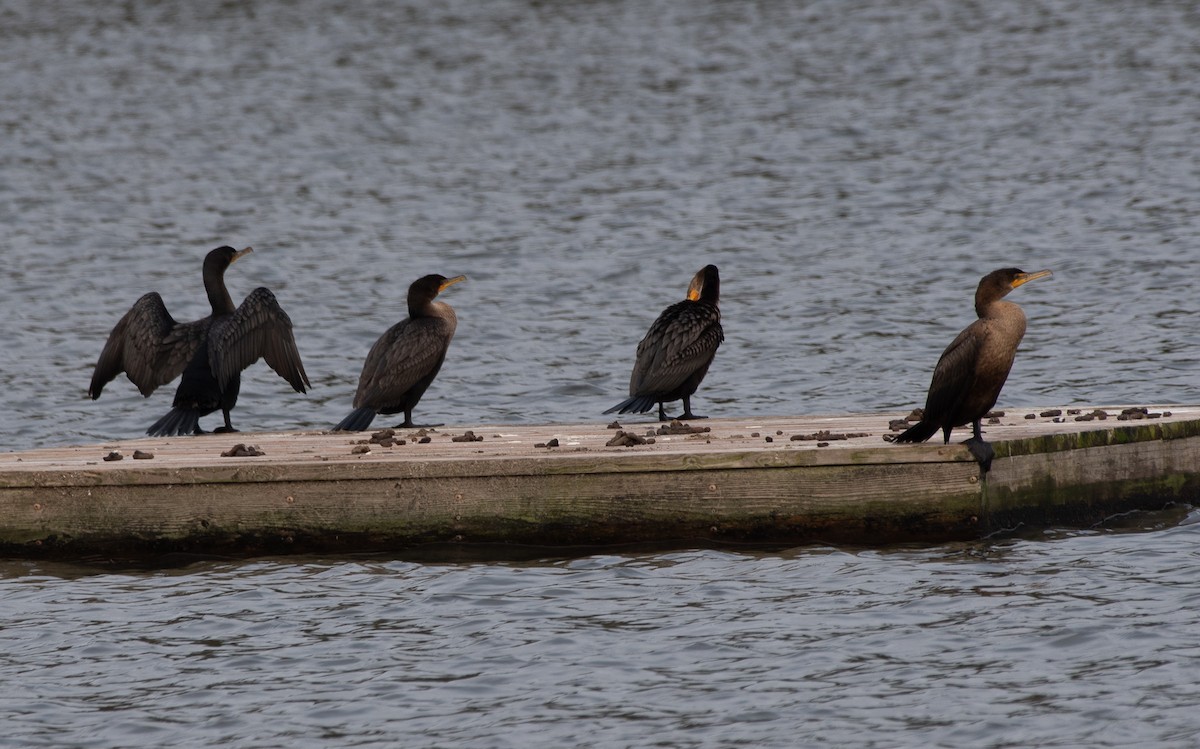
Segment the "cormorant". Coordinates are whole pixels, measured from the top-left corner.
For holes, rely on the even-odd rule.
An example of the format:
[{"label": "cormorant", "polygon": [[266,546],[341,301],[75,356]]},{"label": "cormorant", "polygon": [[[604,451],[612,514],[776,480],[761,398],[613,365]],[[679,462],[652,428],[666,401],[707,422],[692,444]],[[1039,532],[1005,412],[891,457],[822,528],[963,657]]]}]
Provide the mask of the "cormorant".
[{"label": "cormorant", "polygon": [[378,413],[389,414],[404,412],[404,422],[397,427],[415,427],[411,415],[413,409],[440,370],[457,325],[456,313],[448,304],[434,301],[438,294],[449,286],[467,279],[462,275],[451,278],[433,274],[422,277],[410,285],[407,298],[409,317],[393,326],[376,341],[366,357],[353,403],[354,410],[335,427],[333,431],[360,431],[368,428]]},{"label": "cormorant", "polygon": [[953,427],[972,423],[973,435],[966,443],[986,470],[990,467],[992,449],[982,438],[981,419],[995,404],[1014,361],[1016,352],[1026,330],[1026,318],[1020,306],[1002,299],[1012,290],[1030,281],[1052,275],[1048,269],[1027,274],[1016,267],[994,270],[982,278],[975,293],[975,307],[978,319],[965,328],[944,351],[935,367],[922,419],[896,438],[896,442],[924,442],[940,429],[947,444]]},{"label": "cormorant", "polygon": [[664,403],[682,399],[684,411],[678,418],[683,419],[706,418],[692,413],[689,400],[703,379],[723,338],[719,307],[719,274],[716,266],[709,264],[696,273],[690,283],[685,300],[667,307],[651,326],[638,346],[629,386],[630,397],[603,413],[648,412],[657,402],[660,422],[670,420],[664,409]]},{"label": "cormorant", "polygon": [[223,280],[226,268],[253,249],[236,250],[224,245],[207,253],[203,265],[203,279],[212,315],[193,322],[179,323],[172,318],[157,291],[143,295],[114,327],[98,359],[89,388],[90,398],[98,399],[104,386],[123,371],[145,397],[182,374],[171,411],[155,422],[146,432],[152,436],[200,434],[199,418],[220,409],[225,423],[214,432],[234,432],[229,415],[238,398],[241,371],[261,358],[301,394],[310,386],[292,332],[292,322],[269,289],[258,287],[236,308]]}]

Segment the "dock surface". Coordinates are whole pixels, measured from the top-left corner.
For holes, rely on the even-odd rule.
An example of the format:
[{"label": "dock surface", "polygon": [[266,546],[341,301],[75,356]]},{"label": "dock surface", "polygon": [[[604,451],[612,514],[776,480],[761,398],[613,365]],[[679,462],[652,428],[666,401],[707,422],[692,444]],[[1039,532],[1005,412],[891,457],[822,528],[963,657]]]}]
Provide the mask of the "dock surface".
[{"label": "dock surface", "polygon": [[554,547],[633,543],[676,545],[730,542],[799,543],[815,541],[871,544],[977,538],[1025,525],[1089,525],[1115,513],[1200,500],[1200,406],[1009,408],[984,428],[997,456],[986,474],[960,442],[970,429],[957,429],[951,444],[896,445],[885,441],[900,413],[737,419],[708,419],[673,425],[634,419],[578,425],[449,425],[427,430],[253,433],[125,440],[91,445],[37,449],[0,455],[0,553],[15,555],[149,554],[175,552],[226,554],[386,550],[400,551],[427,544],[513,544]]}]

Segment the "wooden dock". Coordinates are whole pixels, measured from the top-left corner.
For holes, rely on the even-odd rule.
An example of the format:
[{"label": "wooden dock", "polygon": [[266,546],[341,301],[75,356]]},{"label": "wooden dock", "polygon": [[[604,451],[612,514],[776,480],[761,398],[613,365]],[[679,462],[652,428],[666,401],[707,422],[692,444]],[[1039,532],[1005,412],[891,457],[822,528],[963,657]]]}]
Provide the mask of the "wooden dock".
[{"label": "wooden dock", "polygon": [[[583,425],[509,426],[451,425],[424,433],[397,429],[392,437],[322,432],[256,433],[130,440],[75,447],[37,449],[0,455],[0,553],[9,556],[135,556],[178,552],[231,555],[313,552],[384,551],[403,554],[433,546],[447,548],[579,547],[631,543],[675,546],[757,542],[770,543],[839,542],[869,544],[978,538],[1030,525],[1088,526],[1116,513],[1200,501],[1200,406],[1154,406],[1120,419],[1120,408],[1010,409],[984,428],[997,456],[987,475],[960,444],[897,445],[885,441],[890,422],[904,414],[702,420],[676,430],[645,420],[623,420],[620,431],[601,422]],[[224,455],[239,443],[262,455]]]}]

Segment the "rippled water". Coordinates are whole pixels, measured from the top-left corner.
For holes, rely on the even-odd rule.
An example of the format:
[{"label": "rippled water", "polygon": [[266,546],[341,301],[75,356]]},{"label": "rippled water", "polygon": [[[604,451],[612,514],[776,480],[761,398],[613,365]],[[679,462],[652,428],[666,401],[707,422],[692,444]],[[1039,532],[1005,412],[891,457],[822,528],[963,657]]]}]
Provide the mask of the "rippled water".
[{"label": "rippled water", "polygon": [[[720,265],[727,339],[695,403],[699,412],[728,416],[903,409],[920,403],[937,353],[971,317],[970,295],[980,274],[1006,264],[1056,273],[1017,292],[1031,328],[1000,405],[1197,401],[1197,167],[1200,16],[1190,2],[1084,3],[1067,0],[748,2],[621,1],[118,3],[12,0],[0,6],[0,253],[1,449],[134,437],[170,406],[170,387],[143,401],[123,379],[95,403],[84,398],[91,368],[110,327],[141,293],[157,289],[182,320],[206,313],[198,266],[207,249],[226,243],[258,250],[228,274],[235,297],[267,284],[290,313],[314,389],[301,397],[260,366],[248,372],[234,422],[245,430],[329,426],[346,414],[365,350],[402,313],[406,285],[428,271],[470,276],[446,294],[461,320],[445,369],[418,409],[418,417],[452,422],[556,422],[595,418],[623,395],[635,344],[653,318],[706,262]],[[978,545],[881,551],[809,548],[782,553],[686,552],[612,555],[522,564],[418,564],[384,560],[306,559],[198,564],[168,571],[103,572],[31,562],[0,563],[0,746],[948,746],[1195,746],[1197,737],[1197,519],[1181,510],[1139,521],[1150,533],[1092,532]]]},{"label": "rippled water", "polygon": [[206,250],[223,243],[259,249],[228,274],[236,297],[268,284],[291,314],[314,389],[302,397],[259,364],[248,376],[234,422],[246,430],[329,426],[347,412],[364,354],[375,337],[403,315],[407,284],[427,271],[470,276],[446,295],[462,320],[445,369],[417,411],[454,422],[556,422],[592,418],[623,396],[635,345],[658,310],[681,297],[693,272],[709,261],[720,265],[727,339],[696,401],[701,413],[763,415],[907,408],[920,403],[940,349],[972,318],[971,295],[980,275],[1000,265],[1055,269],[1056,276],[1018,291],[1032,325],[1001,405],[1196,401],[1197,202],[1195,79],[1200,72],[1200,17],[1188,3],[958,2],[492,2],[187,4],[13,1],[0,10],[0,129],[0,209],[6,272],[0,283],[0,316],[8,325],[0,376],[6,415],[0,446],[12,448],[137,436],[170,405],[170,386],[146,402],[122,379],[97,403],[84,399],[91,368],[111,326],[139,295],[157,289],[180,319],[206,313],[198,266]]},{"label": "rippled water", "polygon": [[6,612],[0,634],[0,670],[9,686],[0,700],[6,728],[0,746],[295,746],[631,747],[984,746],[1192,747],[1200,739],[1199,628],[1200,513],[1153,517],[1171,526],[1150,533],[1089,532],[999,543],[880,551],[810,548],[767,554],[712,551],[607,555],[523,564],[417,564],[383,560],[294,559],[202,564],[156,573],[101,573],[35,562],[0,565]]}]

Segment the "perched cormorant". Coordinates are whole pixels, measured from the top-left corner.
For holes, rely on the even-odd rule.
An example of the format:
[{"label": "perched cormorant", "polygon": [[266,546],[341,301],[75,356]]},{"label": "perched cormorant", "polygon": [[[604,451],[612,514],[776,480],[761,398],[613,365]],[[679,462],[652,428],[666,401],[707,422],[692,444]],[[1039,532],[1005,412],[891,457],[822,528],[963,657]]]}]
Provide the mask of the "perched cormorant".
[{"label": "perched cormorant", "polygon": [[376,341],[366,357],[353,403],[355,409],[335,427],[333,431],[359,431],[368,429],[377,413],[390,414],[404,412],[404,421],[399,427],[414,427],[411,416],[413,409],[440,370],[457,325],[456,313],[448,304],[434,301],[440,292],[452,285],[467,279],[462,275],[451,278],[433,274],[420,278],[409,286],[407,301],[410,317],[393,326]]},{"label": "perched cormorant", "polygon": [[947,444],[953,427],[971,423],[974,434],[966,443],[987,471],[991,460],[992,448],[982,439],[981,419],[995,404],[1014,361],[1016,352],[1026,330],[1026,318],[1020,306],[1002,299],[1012,290],[1030,281],[1052,275],[1048,269],[1028,274],[1014,267],[992,271],[982,278],[976,290],[975,307],[978,319],[964,329],[944,351],[935,367],[922,419],[896,438],[896,442],[924,442],[940,429]]},{"label": "perched cormorant", "polygon": [[123,371],[145,397],[182,374],[171,410],[146,431],[151,436],[201,434],[199,418],[220,409],[225,423],[214,432],[234,432],[229,415],[238,398],[241,371],[261,358],[300,393],[310,386],[292,332],[292,323],[269,289],[258,287],[236,308],[223,280],[226,268],[253,249],[237,251],[226,245],[208,252],[203,263],[203,280],[212,311],[209,317],[182,324],[172,318],[157,291],[143,295],[114,327],[96,364],[89,389],[90,398],[98,399],[104,386]]},{"label": "perched cormorant", "polygon": [[690,398],[703,379],[723,338],[719,307],[719,276],[717,266],[709,264],[702,269],[691,279],[685,300],[667,307],[652,325],[638,346],[629,386],[630,397],[603,413],[648,412],[657,402],[660,422],[670,420],[664,410],[664,403],[682,399],[684,411],[678,418],[683,419],[706,418],[691,413]]}]

